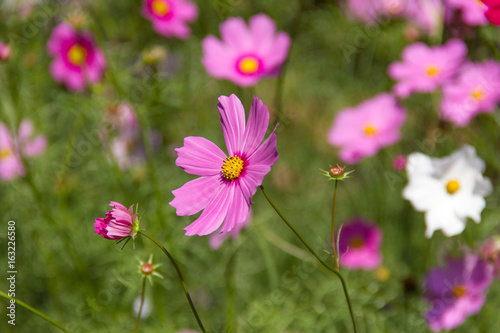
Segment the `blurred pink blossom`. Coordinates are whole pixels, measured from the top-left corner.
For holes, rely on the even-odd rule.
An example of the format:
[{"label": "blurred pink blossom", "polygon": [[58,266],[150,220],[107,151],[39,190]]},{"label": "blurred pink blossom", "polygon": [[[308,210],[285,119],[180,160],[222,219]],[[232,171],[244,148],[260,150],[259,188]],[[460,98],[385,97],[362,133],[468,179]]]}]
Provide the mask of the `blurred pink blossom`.
[{"label": "blurred pink blossom", "polygon": [[500,280],[500,236],[493,236],[488,239],[480,248],[480,253],[483,258],[488,261],[493,265],[495,278]]},{"label": "blurred pink blossom", "polygon": [[435,268],[428,273],[426,279],[426,297],[431,304],[431,308],[426,315],[427,322],[432,331],[437,332],[444,330],[450,330],[459,326],[463,323],[468,316],[478,313],[482,307],[485,301],[485,294],[493,279],[493,267],[485,261],[481,260],[476,254],[467,254],[465,257],[457,259],[449,258],[447,267],[445,269],[439,268]]},{"label": "blurred pink blossom", "polygon": [[12,51],[12,48],[8,45],[0,42],[0,61],[5,61],[9,59],[11,55]]},{"label": "blurred pink blossom", "polygon": [[[445,0],[447,7],[452,10],[460,10],[462,18],[465,23],[470,26],[475,26],[484,25],[488,24],[488,20],[485,15],[485,13],[488,8],[481,0]],[[450,15],[447,16],[451,17]]]},{"label": "blurred pink blossom", "polygon": [[152,22],[154,30],[159,34],[169,38],[174,38],[187,39],[191,33],[188,23],[194,21],[198,16],[198,8],[193,2],[186,0],[144,0],[144,5],[142,11],[144,16]]},{"label": "blurred pink blossom", "polygon": [[457,126],[462,127],[466,126],[478,113],[492,113],[500,100],[500,63],[494,60],[488,60],[481,63],[468,63],[464,65],[457,79],[444,85],[443,90],[443,97],[441,105],[441,113],[443,118],[452,122]]},{"label": "blurred pink blossom", "polygon": [[426,33],[429,35],[435,35],[440,33],[443,23],[445,10],[443,0],[407,0],[412,4],[406,14],[406,17],[412,22],[419,27]]},{"label": "blurred pink blossom", "polygon": [[288,35],[283,32],[277,32],[274,21],[264,14],[259,14],[250,18],[248,27],[242,18],[230,18],[220,25],[222,41],[211,35],[207,36],[202,42],[203,52],[202,62],[209,74],[218,79],[226,79],[240,86],[251,86],[257,84],[263,77],[276,75],[287,57],[291,41]]},{"label": "blurred pink blossom", "polygon": [[405,155],[398,155],[394,158],[393,163],[393,168],[397,171],[401,171],[405,170],[407,159]]},{"label": "blurred pink blossom", "polygon": [[500,25],[500,0],[481,0],[487,7],[487,12],[486,10],[485,15],[490,22],[491,23],[495,25]]},{"label": "blurred pink blossom", "polygon": [[407,97],[414,92],[432,92],[439,86],[452,78],[458,71],[465,58],[467,51],[465,43],[458,39],[453,39],[448,41],[445,45],[430,47],[421,42],[410,45],[405,48],[402,53],[403,62],[395,62],[390,65],[388,69],[389,76],[398,81],[394,88],[396,95],[403,97]]},{"label": "blurred pink blossom", "polygon": [[406,118],[406,112],[403,108],[399,106],[394,96],[390,94],[384,93],[364,102],[353,108],[348,108],[339,112],[335,118],[332,126],[328,133],[328,142],[334,146],[342,148],[339,154],[341,161],[348,163],[357,163],[366,157],[373,156],[383,147],[391,145],[399,141],[400,137],[400,130]]},{"label": "blurred pink blossom", "polygon": [[75,30],[69,23],[60,23],[53,31],[47,45],[48,53],[55,58],[50,66],[50,70],[51,74],[56,81],[65,84],[68,89],[75,91],[83,91],[87,83],[96,83],[100,81],[106,67],[106,63],[103,52],[97,46],[91,33]]},{"label": "blurred pink blossom", "polygon": [[370,222],[360,219],[355,219],[343,224],[340,234],[338,247],[339,251],[338,255],[340,259],[340,265],[349,269],[360,269],[371,270],[377,268],[382,262],[382,256],[380,252],[380,248],[382,240],[382,232],[378,226]]}]

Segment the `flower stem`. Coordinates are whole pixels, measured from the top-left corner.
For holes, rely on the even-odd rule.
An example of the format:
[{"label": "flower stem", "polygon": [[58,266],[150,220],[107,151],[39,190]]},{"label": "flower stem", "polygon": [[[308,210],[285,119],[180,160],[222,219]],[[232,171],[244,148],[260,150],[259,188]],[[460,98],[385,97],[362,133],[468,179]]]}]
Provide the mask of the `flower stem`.
[{"label": "flower stem", "polygon": [[339,268],[339,261],[336,253],[335,234],[334,224],[335,218],[334,219],[335,213],[335,207],[337,191],[338,180],[335,180],[335,186],[333,198],[332,210],[332,214],[331,235],[331,239],[333,254],[334,259],[335,263],[335,268],[338,272]]},{"label": "flower stem", "polygon": [[145,292],[146,282],[146,278],[144,277],[143,279],[141,296],[140,305],[137,318],[136,321],[133,333],[136,333],[138,328],[142,312],[144,301]]},{"label": "flower stem", "polygon": [[139,233],[148,238],[160,248],[169,259],[174,267],[176,271],[180,281],[189,304],[193,313],[202,332],[207,333],[198,314],[195,307],[190,295],[183,277],[179,267],[174,259],[168,251],[157,241],[153,238],[147,234],[140,230]]},{"label": "flower stem", "polygon": [[352,308],[345,280],[341,273],[334,268],[327,264],[314,250],[300,234],[291,224],[287,219],[281,212],[271,199],[262,185],[261,184],[260,188],[267,200],[276,212],[285,223],[300,240],[313,256],[327,269],[336,275],[340,279],[343,289],[348,306],[350,314],[352,321],[353,328],[355,333],[357,333],[356,325]]},{"label": "flower stem", "polygon": [[4,293],[4,292],[0,291],[0,296],[10,300],[15,300],[15,304],[18,304],[37,315],[44,319],[64,332],[71,333],[70,331],[60,324],[58,323],[54,320],[48,317],[37,310],[33,308],[27,304],[15,298],[11,297]]}]

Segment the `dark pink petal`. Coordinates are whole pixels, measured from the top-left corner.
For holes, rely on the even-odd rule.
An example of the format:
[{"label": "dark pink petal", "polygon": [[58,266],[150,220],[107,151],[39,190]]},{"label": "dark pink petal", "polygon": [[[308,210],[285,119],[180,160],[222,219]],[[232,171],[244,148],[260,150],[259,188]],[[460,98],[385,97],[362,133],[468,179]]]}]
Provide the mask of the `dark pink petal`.
[{"label": "dark pink petal", "polygon": [[269,112],[267,106],[258,98],[254,96],[252,105],[250,111],[244,137],[244,140],[242,145],[242,149],[247,155],[251,155],[262,141],[264,137],[268,127],[269,123]]},{"label": "dark pink petal", "polygon": [[219,174],[211,177],[202,177],[189,181],[180,188],[171,192],[176,196],[169,204],[176,209],[176,214],[179,216],[184,216],[196,214],[207,206],[209,202],[213,197],[221,183]]},{"label": "dark pink petal", "polygon": [[238,153],[244,153],[241,151],[242,147],[243,139],[245,132],[245,111],[241,102],[235,94],[231,94],[229,97],[220,95],[218,107],[221,118],[221,124],[229,156],[233,156]]},{"label": "dark pink petal", "polygon": [[221,167],[226,156],[214,143],[202,137],[186,137],[184,140],[184,146],[175,150],[178,154],[176,161],[176,165],[184,169],[188,173],[203,176],[219,175],[221,171]]},{"label": "dark pink petal", "polygon": [[262,185],[263,180],[266,175],[271,171],[271,167],[267,165],[249,165],[246,169],[244,175],[239,178],[239,185],[244,196],[249,204],[252,204],[251,198],[252,198],[256,191],[258,186]]},{"label": "dark pink petal", "polygon": [[233,196],[231,199],[230,197],[231,203],[228,209],[226,217],[223,225],[221,229],[222,232],[228,232],[232,230],[238,224],[244,223],[247,219],[249,214],[250,206],[241,190],[241,188],[235,184],[230,185],[234,187]]},{"label": "dark pink petal", "polygon": [[263,142],[261,146],[258,147],[252,155],[248,156],[247,160],[250,165],[265,165],[270,166],[275,163],[277,159],[279,154],[277,150],[277,138],[275,132],[278,125],[277,124],[275,128],[269,137]]}]

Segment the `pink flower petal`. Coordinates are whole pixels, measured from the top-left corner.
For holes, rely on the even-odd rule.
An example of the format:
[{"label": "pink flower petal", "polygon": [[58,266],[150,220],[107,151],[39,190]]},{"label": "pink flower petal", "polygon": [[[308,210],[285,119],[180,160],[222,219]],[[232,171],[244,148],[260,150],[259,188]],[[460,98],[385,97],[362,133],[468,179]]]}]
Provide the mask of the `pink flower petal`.
[{"label": "pink flower petal", "polygon": [[252,105],[250,111],[243,141],[242,150],[246,152],[250,155],[256,150],[258,146],[262,141],[264,137],[268,127],[269,123],[269,113],[268,109],[259,98],[255,97],[254,96]]},{"label": "pink flower petal", "polygon": [[176,165],[184,169],[188,173],[201,176],[211,176],[220,174],[221,170],[221,167],[226,156],[220,148],[210,141],[202,137],[186,137],[184,140],[184,146],[175,150],[178,154],[176,161]]},{"label": "pink flower petal", "polygon": [[233,93],[230,97],[222,96],[219,97],[219,102],[218,107],[221,118],[221,124],[229,156],[233,156],[236,154],[241,153],[243,137],[245,130],[245,112],[241,101]]},{"label": "pink flower petal", "polygon": [[176,209],[176,214],[179,216],[186,216],[195,214],[206,207],[221,184],[220,175],[214,175],[216,176],[202,177],[189,181],[180,188],[172,191],[175,197],[169,204]]}]

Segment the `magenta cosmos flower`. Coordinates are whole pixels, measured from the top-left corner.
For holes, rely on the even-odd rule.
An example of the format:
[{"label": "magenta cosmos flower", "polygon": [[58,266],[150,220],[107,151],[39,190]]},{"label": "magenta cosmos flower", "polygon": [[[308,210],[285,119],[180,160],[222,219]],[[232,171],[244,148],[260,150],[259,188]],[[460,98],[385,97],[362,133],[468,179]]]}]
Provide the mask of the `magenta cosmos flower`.
[{"label": "magenta cosmos flower", "polygon": [[486,5],[487,9],[485,13],[486,18],[493,24],[496,25],[500,25],[500,0],[480,0]]},{"label": "magenta cosmos flower", "polygon": [[458,77],[455,81],[449,83],[443,87],[443,99],[441,105],[442,117],[452,122],[457,126],[462,127],[468,125],[471,119],[480,113],[492,113],[500,100],[500,63],[493,60],[488,60],[482,63],[469,63],[464,65]]},{"label": "magenta cosmos flower", "polygon": [[391,64],[388,69],[389,76],[394,79],[399,81],[394,88],[396,95],[403,97],[407,97],[413,92],[432,92],[444,82],[452,78],[458,71],[465,58],[467,51],[466,45],[460,39],[452,39],[442,46],[430,47],[423,43],[419,42],[411,45],[405,48],[402,53],[403,62],[396,62]]},{"label": "magenta cosmos flower", "polygon": [[222,225],[220,232],[229,232],[238,224],[243,223],[248,217],[252,197],[279,156],[276,146],[277,139],[274,132],[261,144],[267,130],[269,119],[269,113],[267,107],[255,96],[250,111],[247,125],[245,121],[245,111],[239,99],[233,93],[230,97],[220,96],[218,107],[221,117],[221,124],[228,152],[228,156],[211,141],[201,137],[185,137],[183,147],[176,149],[178,156],[176,164],[187,172],[201,177],[190,181],[180,188],[172,192],[176,198],[169,204],[174,207],[179,216],[193,215],[203,210],[199,218],[185,228],[186,235],[207,235],[217,230]]},{"label": "magenta cosmos flower", "polygon": [[240,86],[252,86],[265,76],[270,76],[278,73],[288,54],[291,41],[288,35],[283,32],[276,32],[275,22],[263,13],[250,18],[248,28],[242,18],[230,18],[221,24],[220,28],[222,41],[211,35],[206,37],[202,42],[203,52],[202,62],[209,74],[218,79],[226,79]]},{"label": "magenta cosmos flower", "polygon": [[330,144],[337,147],[341,147],[340,156],[341,160],[347,163],[357,163],[363,158],[375,155],[380,148],[396,143],[400,138],[400,130],[406,118],[406,111],[399,106],[393,95],[384,93],[366,101],[354,108],[343,109],[336,117],[328,134],[328,140]]},{"label": "magenta cosmos flower", "polygon": [[96,233],[107,239],[116,240],[131,236],[135,238],[139,229],[139,222],[137,218],[137,214],[133,214],[133,205],[128,208],[117,202],[111,201],[109,206],[115,208],[106,213],[106,218],[96,218],[94,225]]},{"label": "magenta cosmos flower", "polygon": [[10,180],[25,175],[25,168],[22,160],[22,156],[29,157],[34,157],[42,154],[46,147],[47,143],[47,138],[43,135],[32,138],[33,130],[33,123],[29,120],[23,120],[20,125],[17,137],[11,135],[5,124],[0,122],[0,179],[5,180]]},{"label": "magenta cosmos flower", "polygon": [[51,74],[56,81],[65,84],[68,89],[75,91],[82,91],[85,87],[87,83],[94,83],[99,82],[106,67],[106,62],[103,53],[97,46],[92,35],[88,32],[77,31],[69,23],[60,23],[53,31],[47,45],[48,51],[54,58],[50,66],[50,70]]},{"label": "magenta cosmos flower", "polygon": [[472,26],[484,25],[488,24],[488,20],[485,15],[488,8],[481,0],[445,0],[446,4],[449,9],[460,11],[463,20],[467,25]]},{"label": "magenta cosmos flower", "polygon": [[154,30],[159,34],[169,38],[175,37],[182,39],[187,39],[190,35],[191,31],[188,24],[196,19],[198,15],[198,7],[193,3],[186,0],[144,0],[143,15],[152,22]]},{"label": "magenta cosmos flower", "polygon": [[340,259],[340,265],[349,269],[360,269],[371,270],[376,268],[382,263],[382,256],[380,252],[380,248],[382,240],[382,233],[380,229],[377,225],[361,219],[356,219],[343,224],[340,235],[338,247],[339,251],[338,255]]},{"label": "magenta cosmos flower", "polygon": [[448,267],[444,269],[436,268],[432,270],[427,274],[426,281],[426,297],[430,302],[432,307],[426,315],[427,322],[431,330],[437,332],[443,330],[450,330],[462,324],[468,316],[479,312],[485,301],[485,293],[493,279],[493,267],[485,261],[479,259],[477,255],[473,254],[469,254],[464,257],[457,259],[448,259]]}]

